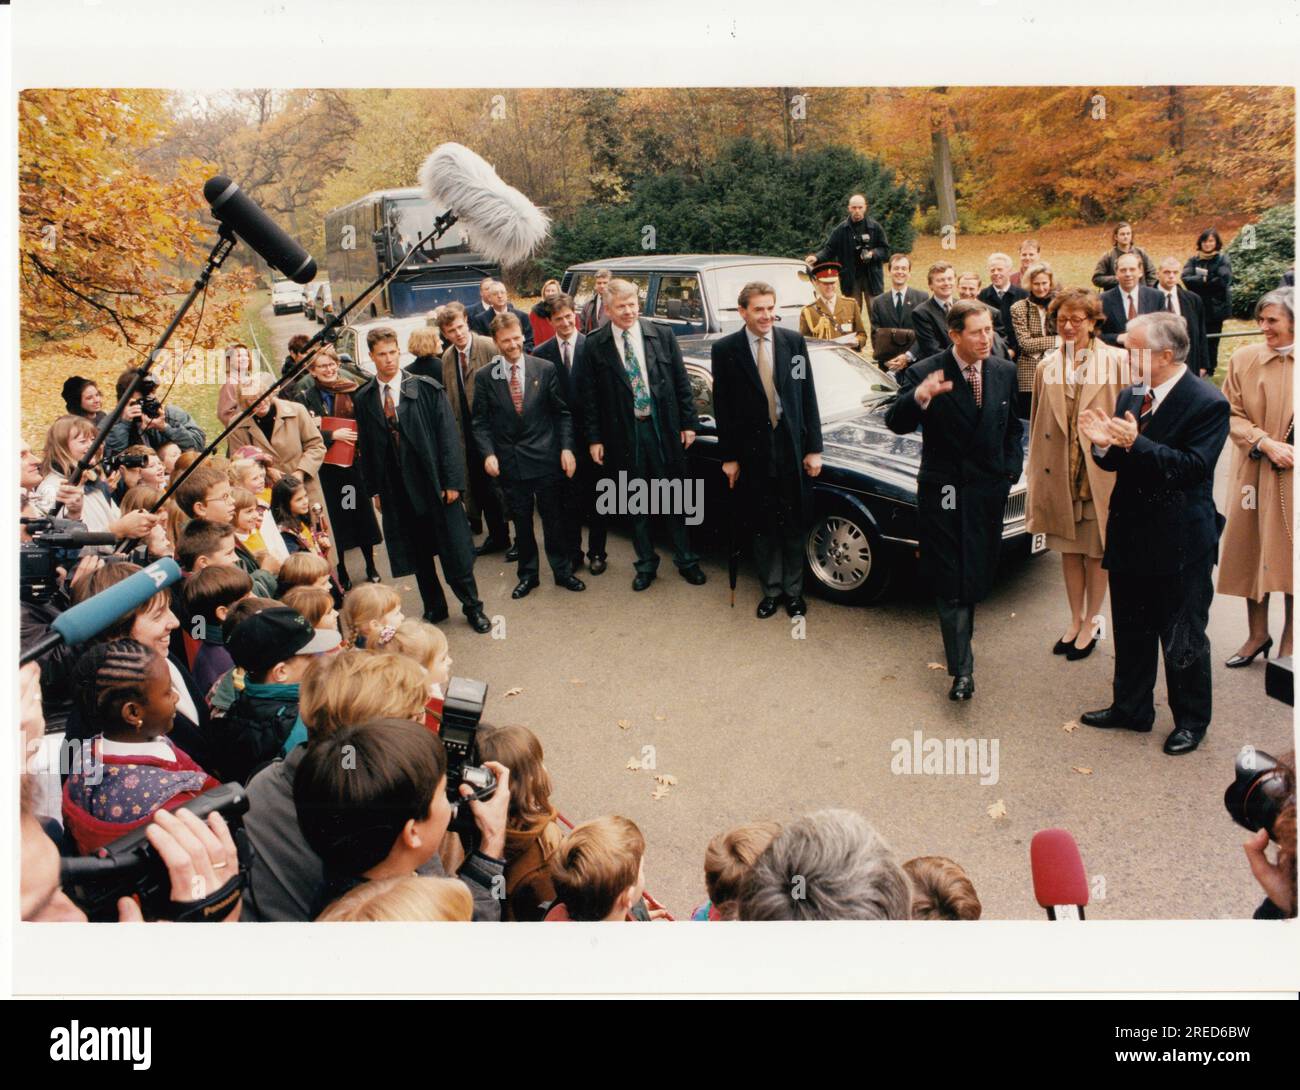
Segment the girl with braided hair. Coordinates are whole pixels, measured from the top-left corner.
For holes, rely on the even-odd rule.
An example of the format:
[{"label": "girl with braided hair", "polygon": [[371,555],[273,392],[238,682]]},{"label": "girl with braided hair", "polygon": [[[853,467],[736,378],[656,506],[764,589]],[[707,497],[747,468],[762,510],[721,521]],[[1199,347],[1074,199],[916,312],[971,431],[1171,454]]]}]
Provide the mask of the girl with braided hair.
[{"label": "girl with braided hair", "polygon": [[63,801],[64,824],[81,853],[90,854],[143,824],[147,824],[158,809],[174,809],[219,784],[168,738],[178,702],[166,660],[150,647],[129,637],[93,645],[78,662],[72,674],[78,708],[90,735],[88,745],[82,746],[83,759],[65,782]]}]

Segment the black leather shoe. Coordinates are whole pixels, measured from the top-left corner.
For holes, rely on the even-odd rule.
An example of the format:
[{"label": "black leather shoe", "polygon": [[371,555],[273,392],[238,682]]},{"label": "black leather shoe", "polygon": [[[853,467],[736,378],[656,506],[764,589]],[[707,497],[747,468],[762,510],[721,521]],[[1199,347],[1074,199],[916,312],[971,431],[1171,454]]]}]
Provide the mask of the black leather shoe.
[{"label": "black leather shoe", "polygon": [[656,578],[655,573],[640,572],[636,574],[632,585],[633,591],[643,591],[647,589]]},{"label": "black leather shoe", "polygon": [[[476,547],[474,551],[476,556],[486,555],[502,551],[511,547],[510,543],[508,539],[497,538],[489,536],[482,544]],[[507,560],[511,559],[507,556]]]},{"label": "black leather shoe", "polygon": [[1152,730],[1151,724],[1139,725],[1131,723],[1119,717],[1112,707],[1083,713],[1079,720],[1083,725],[1103,729],[1123,729],[1141,733],[1146,733]]},{"label": "black leather shoe", "polygon": [[1265,642],[1249,655],[1236,654],[1224,662],[1227,668],[1238,668],[1250,665],[1256,657],[1262,654],[1267,661],[1269,651],[1273,645],[1273,641],[1270,636]]},{"label": "black leather shoe", "polygon": [[586,587],[585,583],[576,577],[572,575],[563,580],[556,580],[557,586],[571,591],[578,592],[584,591]]},{"label": "black leather shoe", "polygon": [[1073,640],[1059,639],[1054,645],[1052,653],[1055,655],[1066,655],[1073,645]]},{"label": "black leather shoe", "polygon": [[539,580],[526,578],[519,581],[519,582],[513,590],[511,595],[513,599],[521,599],[527,596],[532,589],[536,588],[539,584]]},{"label": "black leather shoe", "polygon": [[471,627],[479,634],[485,634],[491,631],[492,625],[484,612],[480,609],[471,614],[467,615],[467,620]]},{"label": "black leather shoe", "polygon": [[366,577],[368,582],[377,584],[382,582],[382,577],[376,569],[368,569],[366,575]]},{"label": "black leather shoe", "polygon": [[689,583],[696,586],[705,584],[707,578],[704,572],[700,569],[698,565],[693,565],[686,568],[678,569],[680,576]]},{"label": "black leather shoe", "polygon": [[449,613],[448,607],[444,605],[440,609],[426,610],[423,614],[422,619],[426,622],[433,624],[437,624],[448,619]]},{"label": "black leather shoe", "polygon": [[1168,755],[1181,755],[1195,751],[1203,737],[1194,733],[1186,728],[1176,728],[1168,737],[1164,743],[1163,752]]},{"label": "black leather shoe", "polygon": [[1095,647],[1097,640],[1095,637],[1083,648],[1079,648],[1071,644],[1065,654],[1067,661],[1075,661],[1083,659],[1089,656]]},{"label": "black leather shoe", "polygon": [[339,585],[342,591],[345,593],[351,590],[353,585],[349,575],[345,570],[338,573],[339,579]]},{"label": "black leather shoe", "polygon": [[766,619],[774,615],[778,610],[780,603],[780,597],[765,596],[761,599],[756,611],[756,616],[760,619]]},{"label": "black leather shoe", "polygon": [[517,543],[510,545],[505,554],[504,558],[507,563],[513,563],[518,561],[519,557],[519,552]]},{"label": "black leather shoe", "polygon": [[972,698],[975,690],[973,677],[969,675],[959,675],[953,679],[949,694],[949,699],[955,701],[968,700]]},{"label": "black leather shoe", "polygon": [[807,604],[804,598],[800,595],[789,599],[786,605],[787,614],[791,617],[805,616],[807,612]]},{"label": "black leather shoe", "polygon": [[602,575],[607,569],[607,562],[605,556],[593,556],[589,558],[588,569],[591,575]]}]

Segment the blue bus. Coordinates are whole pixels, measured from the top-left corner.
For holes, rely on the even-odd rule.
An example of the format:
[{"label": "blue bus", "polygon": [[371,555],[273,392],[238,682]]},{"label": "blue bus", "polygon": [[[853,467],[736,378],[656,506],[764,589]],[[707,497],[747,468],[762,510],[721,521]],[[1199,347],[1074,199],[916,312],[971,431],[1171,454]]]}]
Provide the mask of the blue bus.
[{"label": "blue bus", "polygon": [[[327,269],[336,313],[352,302],[378,275],[399,261],[419,238],[431,231],[436,216],[442,212],[417,187],[376,191],[328,213],[325,220]],[[387,316],[401,317],[425,313],[455,299],[470,307],[480,304],[479,283],[485,277],[500,278],[500,266],[471,250],[467,236],[459,225],[453,225],[437,243],[438,261],[432,261],[423,251],[416,254],[383,292],[377,293],[363,309],[354,313],[352,320]]]}]

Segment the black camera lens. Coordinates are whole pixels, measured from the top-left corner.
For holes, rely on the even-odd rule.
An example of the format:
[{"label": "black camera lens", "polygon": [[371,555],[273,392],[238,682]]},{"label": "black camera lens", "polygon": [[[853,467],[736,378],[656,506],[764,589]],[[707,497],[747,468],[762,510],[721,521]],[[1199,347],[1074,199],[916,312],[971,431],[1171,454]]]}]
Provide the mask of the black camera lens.
[{"label": "black camera lens", "polygon": [[1235,764],[1235,779],[1225,792],[1225,806],[1233,821],[1252,832],[1265,828],[1271,833],[1275,820],[1294,791],[1284,771],[1270,754],[1251,746],[1245,746],[1238,754]]}]

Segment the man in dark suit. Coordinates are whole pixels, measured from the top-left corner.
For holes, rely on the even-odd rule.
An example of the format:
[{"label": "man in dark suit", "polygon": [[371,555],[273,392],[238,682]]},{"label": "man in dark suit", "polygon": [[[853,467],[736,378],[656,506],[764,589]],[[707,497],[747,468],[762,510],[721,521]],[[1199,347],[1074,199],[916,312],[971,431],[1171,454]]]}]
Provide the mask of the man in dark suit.
[{"label": "man in dark suit", "polygon": [[1008,254],[996,252],[988,256],[987,265],[991,283],[978,293],[977,297],[995,310],[994,324],[995,332],[1005,339],[1010,353],[1007,358],[1015,358],[1018,348],[1010,318],[1010,310],[1013,303],[1027,296],[1027,291],[1011,283],[1012,261]]},{"label": "man in dark suit", "polygon": [[1157,289],[1163,296],[1162,309],[1176,314],[1183,318],[1186,324],[1190,341],[1190,352],[1187,362],[1189,369],[1199,377],[1204,377],[1209,367],[1210,353],[1201,299],[1180,285],[1181,265],[1177,257],[1166,257],[1159,263]]},{"label": "man in dark suit", "polygon": [[594,290],[591,299],[583,306],[579,322],[582,331],[587,335],[609,322],[609,318],[604,297],[613,274],[607,269],[600,269],[595,273]]},{"label": "man in dark suit", "polygon": [[466,483],[464,456],[452,409],[441,383],[430,377],[403,374],[400,369],[400,350],[394,329],[379,326],[367,333],[367,344],[377,375],[357,391],[353,398],[360,448],[366,452],[363,467],[367,488],[380,512],[392,575],[396,578],[415,573],[421,594],[425,619],[435,624],[448,616],[447,601],[436,572],[432,555],[439,555],[444,576],[461,603],[464,614],[476,632],[485,633],[492,629],[478,597],[473,572],[473,542],[461,497]]},{"label": "man in dark suit", "polygon": [[927,299],[926,293],[908,286],[911,264],[909,256],[901,253],[892,255],[889,266],[890,289],[874,297],[869,308],[874,359],[877,364],[888,365],[890,371],[899,371],[908,364],[904,354],[915,342],[915,330],[912,316],[914,309]]},{"label": "man in dark suit", "polygon": [[513,314],[520,321],[525,337],[525,353],[531,353],[533,348],[531,324],[526,314],[509,303],[506,286],[500,281],[493,281],[487,292],[487,301],[492,310],[479,312],[472,317],[470,324],[472,330],[484,336],[491,337],[491,325],[496,317],[508,313]]},{"label": "man in dark suit", "polygon": [[[644,482],[649,488],[680,483],[684,494],[687,472],[686,450],[695,439],[697,422],[690,385],[677,339],[670,329],[638,319],[639,297],[636,285],[623,279],[612,279],[605,296],[610,322],[587,337],[582,385],[583,412],[591,457],[606,475],[599,484],[608,485],[616,474]],[[659,559],[654,547],[648,513],[639,505],[632,514],[636,574],[632,588],[638,592],[647,589],[656,577]],[[682,577],[695,586],[707,581],[689,541],[683,511],[667,513],[672,535],[675,565]]]},{"label": "man in dark suit", "polygon": [[822,464],[822,436],[814,381],[805,338],[791,330],[775,329],[776,289],[764,282],[749,282],[741,290],[737,306],[745,327],[713,343],[711,354],[718,451],[729,487],[737,491],[736,504],[744,514],[740,521],[756,528],[755,556],[763,593],[756,612],[761,620],[773,615],[783,600],[789,617],[802,616],[808,611],[802,592],[806,528],[811,520],[811,495],[804,479],[819,476]]},{"label": "man in dark suit", "polygon": [[507,562],[517,560],[517,553],[511,546],[503,496],[497,483],[486,475],[483,456],[478,450],[473,434],[472,415],[476,374],[489,366],[499,353],[492,338],[471,332],[469,317],[463,304],[453,301],[440,308],[437,313],[438,328],[448,345],[441,358],[442,383],[448,394],[464,449],[469,483],[469,496],[466,507],[472,530],[478,533],[485,521],[488,532],[486,539],[474,550],[477,556],[505,550]]},{"label": "man in dark suit", "polygon": [[839,262],[841,292],[847,298],[857,301],[862,312],[867,312],[872,298],[883,290],[884,278],[883,270],[890,253],[888,240],[881,224],[867,216],[868,207],[864,194],[854,194],[849,199],[847,217],[834,228],[822,248],[807,260],[809,267],[831,260]]},{"label": "man in dark suit", "polygon": [[1104,321],[1101,337],[1105,343],[1118,347],[1127,347],[1126,336],[1127,322],[1140,315],[1164,309],[1164,296],[1156,289],[1148,287],[1141,282],[1144,268],[1140,255],[1124,254],[1116,262],[1117,285],[1101,293]]},{"label": "man in dark suit", "polygon": [[1215,466],[1229,432],[1230,404],[1212,384],[1199,380],[1186,365],[1191,346],[1184,321],[1163,311],[1136,318],[1128,327],[1128,348],[1138,351],[1148,384],[1125,389],[1117,399],[1114,418],[1092,408],[1080,414],[1079,431],[1093,445],[1092,456],[1101,469],[1117,473],[1108,513],[1104,566],[1109,572],[1115,647],[1112,705],[1079,717],[1086,726],[1150,732],[1155,716],[1153,697],[1157,668],[1157,646],[1163,649],[1169,707],[1176,727],[1163,745],[1165,754],[1180,755],[1197,749],[1211,719],[1210,645],[1205,631],[1214,590],[1211,577],[1224,520],[1215,507],[1212,490]]},{"label": "man in dark suit", "polygon": [[955,300],[956,274],[952,265],[944,260],[931,265],[926,279],[932,296],[914,308],[912,316],[917,336],[916,343],[906,352],[907,366],[945,352],[950,342],[947,323],[947,315]]},{"label": "man in dark suit", "polygon": [[501,479],[508,511],[516,529],[519,580],[511,596],[520,600],[539,584],[539,554],[533,528],[534,502],[542,518],[544,546],[557,585],[572,591],[584,591],[586,585],[574,576],[571,557],[567,551],[560,500],[560,473],[572,478],[577,466],[573,453],[572,419],[562,395],[556,369],[551,362],[524,354],[524,333],[520,321],[512,314],[502,314],[493,320],[492,334],[501,358],[476,374],[472,430],[488,476]]},{"label": "man in dark suit", "polygon": [[910,366],[903,374],[899,394],[886,413],[886,423],[897,434],[908,434],[922,424],[922,459],[918,479],[918,530],[922,573],[936,597],[949,673],[953,678],[949,699],[965,700],[974,695],[972,637],[975,605],[991,589],[1000,551],[1007,495],[1020,476],[1023,460],[1022,423],[1014,410],[1017,382],[1014,364],[989,356],[993,336],[992,315],[988,305],[973,299],[955,302],[947,316],[950,345],[943,353]]},{"label": "man in dark suit", "polygon": [[556,334],[536,349],[535,355],[554,364],[560,381],[561,393],[573,419],[577,473],[561,480],[561,497],[567,546],[575,570],[583,566],[582,527],[585,521],[589,524],[587,560],[591,575],[602,575],[607,567],[606,547],[607,519],[595,509],[595,468],[585,442],[585,420],[582,414],[580,393],[585,365],[586,336],[578,330],[572,297],[562,293],[551,301],[551,319]]}]

